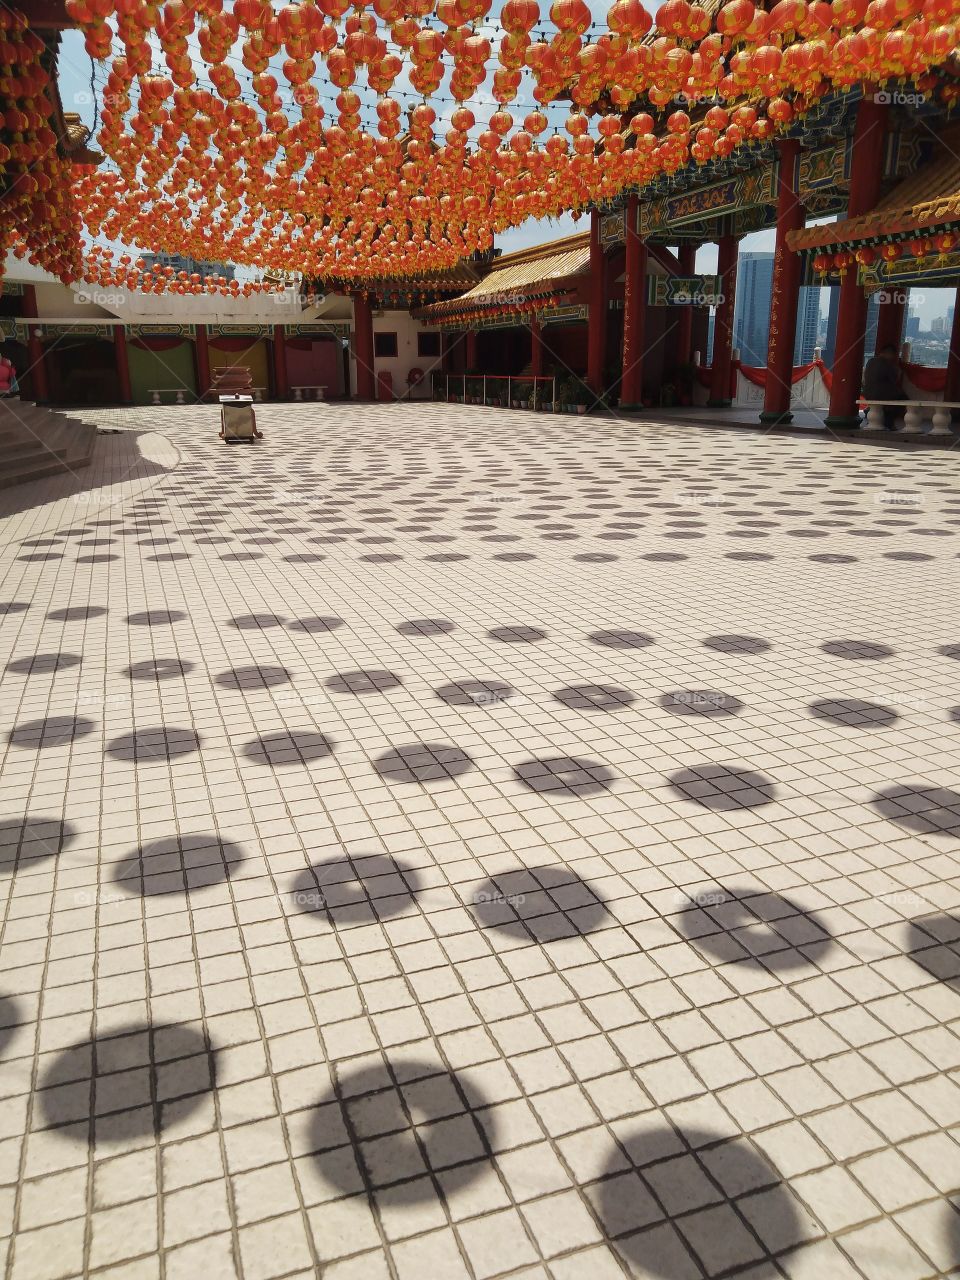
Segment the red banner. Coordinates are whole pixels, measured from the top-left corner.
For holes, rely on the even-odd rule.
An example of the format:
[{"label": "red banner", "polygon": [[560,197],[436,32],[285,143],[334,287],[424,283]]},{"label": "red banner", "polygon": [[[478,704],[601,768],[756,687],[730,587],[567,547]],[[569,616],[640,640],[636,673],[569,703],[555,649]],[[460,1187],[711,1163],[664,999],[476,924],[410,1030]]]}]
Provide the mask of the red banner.
[{"label": "red banner", "polygon": [[[792,386],[801,381],[815,369],[819,370],[825,386],[829,392],[832,386],[832,374],[822,360],[816,360],[802,366],[794,366],[791,380]],[[739,362],[734,362],[734,374],[737,370],[752,384],[759,387],[766,386],[767,367],[747,366]],[[712,371],[710,366],[700,366],[698,372],[701,385],[707,388],[711,387],[711,377]],[[943,371],[924,371],[934,373]]]},{"label": "red banner", "polygon": [[942,393],[946,390],[947,374],[946,368],[931,368],[906,362],[901,362],[901,369],[904,376],[918,389],[930,393]]}]

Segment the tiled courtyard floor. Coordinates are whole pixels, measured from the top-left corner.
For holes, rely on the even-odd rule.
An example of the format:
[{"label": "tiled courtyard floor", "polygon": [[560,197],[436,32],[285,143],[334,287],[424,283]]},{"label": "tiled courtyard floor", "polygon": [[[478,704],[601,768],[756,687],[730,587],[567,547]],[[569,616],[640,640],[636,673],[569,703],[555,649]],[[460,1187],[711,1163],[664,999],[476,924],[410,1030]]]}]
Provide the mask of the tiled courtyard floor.
[{"label": "tiled courtyard floor", "polygon": [[960,454],[453,407],[331,405],[264,408],[261,445],[219,443],[212,408],[112,414],[137,434],[103,436],[91,471],[0,493],[0,884],[0,1214],[6,1278],[435,1280],[786,1277],[790,1280],[920,1280],[960,1265],[960,615]]}]

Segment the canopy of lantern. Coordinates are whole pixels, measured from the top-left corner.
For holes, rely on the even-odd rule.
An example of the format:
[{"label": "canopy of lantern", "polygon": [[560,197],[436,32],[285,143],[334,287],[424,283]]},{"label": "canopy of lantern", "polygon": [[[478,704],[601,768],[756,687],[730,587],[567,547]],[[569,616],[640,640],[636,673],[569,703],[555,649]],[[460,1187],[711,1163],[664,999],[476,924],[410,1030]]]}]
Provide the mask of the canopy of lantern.
[{"label": "canopy of lantern", "polygon": [[[641,0],[616,0],[596,19],[584,0],[555,0],[546,15],[537,0],[506,0],[496,11],[484,0],[305,0],[276,8],[265,0],[65,0],[64,7],[98,65],[103,98],[97,142],[107,161],[101,169],[71,161],[53,147],[55,106],[43,39],[13,9],[0,8],[0,86],[9,137],[0,156],[7,188],[3,242],[68,281],[144,288],[129,260],[115,262],[102,241],[363,286],[419,278],[430,284],[524,220],[612,206],[632,190],[652,201],[771,164],[776,138],[801,135],[806,146],[831,127],[848,137],[862,86],[892,85],[914,95],[931,119],[946,118],[960,98],[956,59],[960,22],[957,0],[780,0],[768,10],[750,0],[664,0],[653,21]],[[647,237],[712,230],[708,201],[697,220],[671,216],[642,230]],[[769,203],[755,202],[738,232],[769,224]],[[202,292],[202,282],[177,280],[176,291]],[[517,104],[530,95],[537,106],[523,114]]]}]

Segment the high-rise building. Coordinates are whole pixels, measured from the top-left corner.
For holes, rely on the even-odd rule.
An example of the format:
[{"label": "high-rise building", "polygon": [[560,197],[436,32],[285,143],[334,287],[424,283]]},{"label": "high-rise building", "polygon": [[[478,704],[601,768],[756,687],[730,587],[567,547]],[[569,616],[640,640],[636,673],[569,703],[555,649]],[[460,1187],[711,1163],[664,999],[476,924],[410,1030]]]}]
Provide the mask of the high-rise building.
[{"label": "high-rise building", "polygon": [[816,286],[801,287],[793,361],[794,365],[805,365],[811,362],[817,345],[820,322],[820,288]]},{"label": "high-rise building", "polygon": [[908,340],[916,339],[920,331],[920,316],[917,314],[908,314],[906,318],[905,337]]},{"label": "high-rise building", "polygon": [[770,311],[772,292],[774,254],[769,252],[745,252],[739,258],[734,316],[733,346],[739,350],[742,363],[749,366],[762,366],[766,364],[768,347]]},{"label": "high-rise building", "polygon": [[931,334],[938,336],[943,336],[947,331],[947,322],[945,317],[936,317],[931,320],[930,329]]},{"label": "high-rise building", "polygon": [[834,285],[828,287],[829,299],[826,333],[822,357],[828,368],[832,368],[834,360],[836,341],[836,337],[840,290],[838,286]]},{"label": "high-rise building", "polygon": [[185,272],[200,275],[203,280],[209,276],[222,277],[231,282],[235,276],[235,267],[229,264],[203,260],[197,260],[189,256],[162,252],[160,253],[145,253],[141,254],[146,270],[151,271],[157,268],[171,267],[175,273]]}]

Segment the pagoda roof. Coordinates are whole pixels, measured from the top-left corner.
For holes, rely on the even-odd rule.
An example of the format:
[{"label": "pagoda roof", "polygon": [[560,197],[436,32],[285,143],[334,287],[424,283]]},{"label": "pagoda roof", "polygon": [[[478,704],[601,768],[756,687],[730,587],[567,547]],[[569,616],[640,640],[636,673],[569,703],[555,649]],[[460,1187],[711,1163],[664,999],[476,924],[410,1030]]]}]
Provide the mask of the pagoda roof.
[{"label": "pagoda roof", "polygon": [[960,222],[960,124],[945,131],[939,138],[939,152],[930,161],[905,178],[878,202],[877,206],[869,213],[827,224],[799,229],[788,234],[787,241],[790,248],[796,251],[855,245],[865,242],[904,237]]},{"label": "pagoda roof", "polygon": [[[503,302],[504,296],[521,292],[531,297],[541,285],[588,274],[590,259],[590,233],[582,233],[547,243],[516,251],[502,256],[487,276],[458,298],[439,302],[424,309],[424,316],[439,317],[488,305],[497,305]],[[556,291],[546,287],[543,292]]]}]

